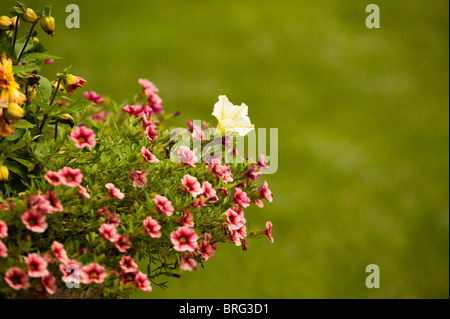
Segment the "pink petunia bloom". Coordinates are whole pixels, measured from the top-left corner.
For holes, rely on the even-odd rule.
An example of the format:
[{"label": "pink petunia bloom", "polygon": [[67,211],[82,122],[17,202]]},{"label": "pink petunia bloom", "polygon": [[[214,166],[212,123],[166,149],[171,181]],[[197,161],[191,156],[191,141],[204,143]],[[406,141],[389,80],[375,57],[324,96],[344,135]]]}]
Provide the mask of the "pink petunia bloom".
[{"label": "pink petunia bloom", "polygon": [[75,76],[71,74],[70,74],[65,77],[65,87],[66,91],[68,94],[69,95],[73,93],[79,88],[83,86],[85,84],[86,80],[78,76]]},{"label": "pink petunia bloom", "polygon": [[166,197],[158,195],[156,195],[154,199],[154,201],[158,210],[159,211],[167,216],[171,216],[172,215],[174,211],[174,207],[172,206],[172,202],[167,199]]},{"label": "pink petunia bloom", "polygon": [[158,135],[157,129],[159,128],[152,123],[151,123],[145,127],[145,132],[148,139],[153,142],[157,139]]},{"label": "pink petunia bloom", "polygon": [[110,213],[109,209],[105,206],[103,207],[97,211],[97,214],[101,216],[104,215],[109,215]]},{"label": "pink petunia bloom", "polygon": [[63,206],[62,206],[60,201],[57,197],[56,193],[53,191],[47,191],[46,195],[44,197],[49,203],[52,210],[52,212],[62,212],[63,210]]},{"label": "pink petunia bloom", "polygon": [[87,199],[90,199],[91,197],[89,193],[87,192],[86,188],[85,188],[80,185],[78,187],[78,191],[81,196]]},{"label": "pink petunia bloom", "polygon": [[134,279],[137,284],[138,288],[143,291],[147,292],[151,292],[152,290],[152,288],[149,280],[148,279],[147,275],[139,271],[138,271]]},{"label": "pink petunia bloom", "polygon": [[162,100],[156,92],[152,91],[147,89],[147,90],[144,91],[148,98],[148,103],[150,107],[153,111],[154,112],[158,114],[163,114]]},{"label": "pink petunia bloom", "polygon": [[149,79],[140,78],[139,80],[138,78],[138,83],[142,86],[144,90],[147,90],[153,92],[159,92],[159,90],[154,83],[148,80]]},{"label": "pink petunia bloom", "polygon": [[193,215],[187,208],[186,210],[185,208],[183,217],[180,218],[180,221],[183,226],[192,227],[194,227],[193,216]]},{"label": "pink petunia bloom", "polygon": [[69,259],[66,263],[62,263],[58,266],[63,275],[61,279],[62,281],[66,283],[79,284],[81,283],[81,271],[82,267],[83,267],[81,263],[74,259]]},{"label": "pink petunia bloom", "polygon": [[230,208],[225,212],[226,216],[226,220],[228,225],[228,230],[233,231],[239,229],[244,226],[246,221],[244,217],[236,211]]},{"label": "pink petunia bloom", "polygon": [[213,160],[209,163],[209,167],[218,178],[222,178],[225,183],[228,182],[232,182],[233,180],[229,164],[222,166],[219,161]]},{"label": "pink petunia bloom", "polygon": [[77,126],[74,131],[71,132],[70,137],[75,143],[75,146],[79,148],[89,147],[91,148],[95,147],[96,143],[95,139],[96,137],[94,131],[84,126]]},{"label": "pink petunia bloom", "polygon": [[208,198],[217,197],[216,195],[216,191],[208,181],[204,181],[202,185],[203,194]]},{"label": "pink petunia bloom", "polygon": [[120,235],[119,239],[114,243],[116,247],[119,251],[123,253],[124,252],[128,249],[132,247],[132,245],[129,239],[129,237],[128,235],[124,236]]},{"label": "pink petunia bloom", "polygon": [[161,236],[161,232],[159,231],[161,228],[161,227],[156,220],[149,216],[143,221],[143,225],[145,230],[151,238],[160,238]]},{"label": "pink petunia bloom", "polygon": [[265,155],[263,154],[261,154],[259,159],[257,163],[258,163],[259,168],[262,169],[266,170],[270,167],[267,164],[266,160],[265,162]]},{"label": "pink petunia bloom", "polygon": [[265,233],[268,237],[270,242],[273,243],[274,241],[272,234],[272,223],[269,221],[267,221],[266,224],[266,229]]},{"label": "pink petunia bloom", "polygon": [[196,177],[194,177],[188,174],[187,174],[185,175],[184,175],[181,181],[182,184],[190,194],[194,197],[203,193],[201,186]]},{"label": "pink petunia bloom", "polygon": [[119,217],[118,217],[116,212],[109,212],[107,216],[107,218],[105,222],[107,224],[109,224],[115,227],[118,227],[120,225],[121,221]]},{"label": "pink petunia bloom", "polygon": [[23,289],[28,289],[30,285],[29,280],[29,278],[25,271],[17,267],[13,267],[7,270],[5,274],[4,279],[8,284],[10,287],[16,290]]},{"label": "pink petunia bloom", "polygon": [[54,63],[54,59],[46,59],[44,62],[44,64],[53,64]]},{"label": "pink petunia bloom", "polygon": [[101,112],[95,113],[91,115],[91,119],[95,120],[96,121],[102,122],[108,118],[110,114],[111,113],[105,110],[102,110]]},{"label": "pink petunia bloom", "polygon": [[132,181],[132,184],[135,189],[144,187],[147,183],[146,175],[148,174],[146,170],[145,169],[141,171],[136,171],[130,174],[129,176]]},{"label": "pink petunia bloom", "polygon": [[138,266],[137,264],[131,256],[123,256],[120,261],[119,263],[122,270],[126,273],[133,273],[138,271]]},{"label": "pink petunia bloom", "polygon": [[264,207],[264,202],[263,204],[262,200],[258,199],[253,202],[259,207],[262,208]]},{"label": "pink petunia bloom", "polygon": [[89,265],[83,266],[80,273],[81,281],[84,284],[89,284],[93,282],[97,284],[102,284],[107,275],[107,273],[104,267],[97,263],[90,263]]},{"label": "pink petunia bloom", "polygon": [[260,178],[262,174],[259,170],[257,165],[252,165],[252,167],[244,174],[249,177],[249,181],[253,181],[258,179]]},{"label": "pink petunia bloom", "polygon": [[110,183],[107,183],[106,185],[105,183],[105,187],[110,190],[110,196],[117,198],[121,200],[126,196],[123,193],[122,194],[118,188],[115,188],[114,184]]},{"label": "pink petunia bloom", "polygon": [[144,158],[144,160],[149,162],[152,163],[158,163],[159,161],[153,153],[149,150],[144,147],[141,148],[141,153]]},{"label": "pink petunia bloom", "polygon": [[94,91],[87,91],[83,93],[83,96],[90,101],[96,104],[103,104],[104,102],[104,97],[99,94],[98,94]]},{"label": "pink petunia bloom", "polygon": [[211,244],[210,241],[212,237],[210,233],[205,233],[203,239],[200,244],[197,248],[197,252],[202,255],[202,258],[206,261],[213,256],[217,248],[217,244],[215,243]]},{"label": "pink petunia bloom", "polygon": [[30,209],[21,215],[21,219],[24,224],[25,224],[26,228],[34,232],[41,233],[45,231],[47,229],[48,225],[46,222],[46,216],[42,213],[36,210],[32,209]]},{"label": "pink petunia bloom", "polygon": [[4,257],[4,258],[8,257],[8,252],[7,254],[8,249],[4,243],[0,240],[0,257]]},{"label": "pink petunia bloom", "polygon": [[42,277],[48,275],[47,265],[48,265],[47,261],[44,260],[41,256],[36,253],[29,253],[27,257],[24,258],[24,262],[27,264],[28,268],[28,276],[33,278]]},{"label": "pink petunia bloom", "polygon": [[177,154],[180,158],[181,162],[188,166],[195,167],[195,165],[194,163],[198,162],[198,158],[196,157],[195,152],[191,151],[188,147],[184,146],[180,146],[178,150]]},{"label": "pink petunia bloom", "polygon": [[121,108],[123,109],[123,110],[131,115],[135,117],[139,117],[142,116],[143,112],[143,106],[141,105],[127,105]]},{"label": "pink petunia bloom", "polygon": [[41,283],[48,294],[53,294],[56,292],[57,288],[56,283],[55,285],[56,280],[54,276],[49,273],[46,276],[42,277]]},{"label": "pink petunia bloom", "polygon": [[109,224],[104,223],[100,226],[99,231],[103,236],[105,239],[111,242],[115,242],[119,240],[120,236],[117,232],[116,226]]},{"label": "pink petunia bloom", "polygon": [[181,254],[180,269],[186,271],[197,271],[198,269],[196,261],[192,258],[191,258],[193,255],[193,253],[189,253],[187,254]]},{"label": "pink petunia bloom", "polygon": [[247,235],[246,231],[246,227],[245,225],[240,228],[236,230],[231,231],[232,239],[236,246],[241,246],[242,244],[242,239],[245,239]]},{"label": "pink petunia bloom", "polygon": [[175,231],[170,234],[170,238],[175,250],[182,252],[183,251],[194,251],[197,247],[197,242],[198,236],[194,229],[185,226],[181,226]]},{"label": "pink petunia bloom", "polygon": [[273,195],[268,187],[268,184],[265,180],[263,184],[259,189],[259,192],[261,196],[269,202],[272,202],[273,198]]},{"label": "pink petunia bloom", "polygon": [[30,197],[27,203],[28,208],[31,209],[35,210],[39,210],[48,214],[52,214],[53,212],[53,208],[50,203],[43,194],[35,194],[31,196]]},{"label": "pink petunia bloom", "polygon": [[206,139],[205,135],[202,129],[198,126],[193,124],[190,120],[186,120],[187,123],[189,127],[189,131],[190,131],[194,140],[200,140],[205,141]]},{"label": "pink petunia bloom", "polygon": [[8,235],[8,229],[7,225],[4,221],[0,220],[0,238],[6,238]]},{"label": "pink petunia bloom", "polygon": [[59,171],[58,172],[61,178],[61,183],[69,187],[76,187],[81,183],[83,176],[83,175],[80,170],[81,169],[73,169],[69,167],[65,167]]},{"label": "pink petunia bloom", "polygon": [[249,197],[248,199],[246,192],[239,188],[234,188],[235,194],[234,193],[235,199],[235,200],[238,204],[244,208],[250,206],[251,201]]},{"label": "pink petunia bloom", "polygon": [[65,264],[66,263],[69,261],[67,254],[64,248],[63,244],[60,243],[56,241],[53,241],[51,248],[54,259],[55,258],[60,262]]},{"label": "pink petunia bloom", "polygon": [[57,185],[61,184],[61,179],[60,175],[56,172],[49,170],[44,176],[47,181],[52,185],[55,186],[59,186]]}]

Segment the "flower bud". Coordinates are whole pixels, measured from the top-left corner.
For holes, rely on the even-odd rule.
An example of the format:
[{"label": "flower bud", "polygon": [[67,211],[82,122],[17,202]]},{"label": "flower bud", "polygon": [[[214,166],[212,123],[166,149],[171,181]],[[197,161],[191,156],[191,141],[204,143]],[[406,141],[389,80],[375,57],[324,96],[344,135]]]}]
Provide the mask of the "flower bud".
[{"label": "flower bud", "polygon": [[42,28],[45,32],[51,36],[53,36],[55,33],[55,20],[54,18],[50,16],[45,16],[47,17],[43,17],[40,22]]},{"label": "flower bud", "polygon": [[34,87],[28,87],[28,96],[31,98],[35,98],[37,94],[37,89]]},{"label": "flower bud", "polygon": [[64,79],[65,89],[68,94],[74,93],[76,90],[77,89],[81,87],[81,86],[87,81],[82,78],[77,76],[71,75],[73,74],[67,74]]},{"label": "flower bud", "polygon": [[72,129],[74,125],[74,121],[71,115],[66,113],[59,116],[58,121],[59,123],[68,124],[69,124]]},{"label": "flower bud", "polygon": [[16,121],[24,117],[25,113],[25,111],[16,103],[10,103],[4,114],[4,115],[8,120],[12,121]]},{"label": "flower bud", "polygon": [[[57,90],[56,89],[58,81],[53,81],[51,82],[53,89]],[[64,92],[64,88],[63,85],[60,85],[58,89],[59,90],[57,91]]]},{"label": "flower bud", "polygon": [[0,16],[0,30],[3,31],[11,30],[14,26],[13,22],[9,17],[5,16]]},{"label": "flower bud", "polygon": [[33,9],[29,8],[28,7],[25,13],[22,17],[22,19],[26,22],[30,23],[34,23],[38,18],[36,14]]},{"label": "flower bud", "polygon": [[7,183],[8,182],[9,174],[8,168],[6,166],[0,165],[0,182],[5,183]]},{"label": "flower bud", "polygon": [[[12,24],[13,22],[13,27],[16,27],[16,24],[18,20],[18,16],[13,16],[15,17],[11,18]],[[20,19],[19,22],[17,26],[18,28],[20,25]]]}]

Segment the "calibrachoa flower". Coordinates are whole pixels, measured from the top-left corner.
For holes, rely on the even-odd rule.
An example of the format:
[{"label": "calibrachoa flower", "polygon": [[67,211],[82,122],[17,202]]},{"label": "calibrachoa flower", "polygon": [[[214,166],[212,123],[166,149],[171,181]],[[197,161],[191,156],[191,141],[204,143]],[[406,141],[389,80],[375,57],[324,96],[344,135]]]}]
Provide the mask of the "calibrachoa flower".
[{"label": "calibrachoa flower", "polygon": [[208,198],[209,202],[214,202],[218,200],[219,199],[217,195],[216,196],[216,191],[208,181],[204,181],[202,185],[203,194]]},{"label": "calibrachoa flower", "polygon": [[69,260],[66,252],[64,248],[63,244],[60,243],[54,240],[51,246],[52,253],[55,259],[56,258],[59,262],[63,263],[67,263]]},{"label": "calibrachoa flower", "polygon": [[262,173],[259,170],[257,165],[252,165],[252,167],[244,174],[249,177],[249,181],[253,181],[256,180],[261,177]]},{"label": "calibrachoa flower", "polygon": [[7,254],[8,249],[4,243],[0,240],[0,257],[4,257],[4,258],[8,257],[8,252]]},{"label": "calibrachoa flower", "polygon": [[105,183],[105,187],[110,190],[110,196],[117,198],[121,200],[126,196],[122,193],[121,193],[119,189],[114,186],[115,185],[111,183],[107,183],[106,185]]},{"label": "calibrachoa flower", "polygon": [[181,226],[175,231],[170,234],[170,238],[175,250],[182,252],[183,251],[194,251],[197,247],[197,242],[198,236],[194,229],[185,226]]},{"label": "calibrachoa flower", "polygon": [[129,237],[128,235],[124,236],[120,235],[119,239],[114,243],[116,247],[120,252],[124,252],[128,249],[132,247],[132,245],[129,239]]},{"label": "calibrachoa flower", "polygon": [[183,226],[192,227],[194,227],[193,216],[193,215],[187,208],[186,210],[185,208],[183,217],[180,218],[180,221]]},{"label": "calibrachoa flower", "polygon": [[180,269],[186,271],[196,271],[198,270],[196,261],[192,258],[191,258],[193,255],[193,253],[188,253],[186,254],[181,254]]},{"label": "calibrachoa flower", "polygon": [[138,271],[134,279],[137,284],[138,288],[143,291],[150,292],[152,291],[152,288],[150,282],[147,277],[147,275],[139,271]]},{"label": "calibrachoa flower", "polygon": [[65,167],[59,171],[58,172],[58,173],[61,178],[61,183],[69,187],[76,187],[81,183],[83,176],[83,175],[80,170],[81,169],[73,169],[69,167]]},{"label": "calibrachoa flower", "polygon": [[107,218],[105,222],[107,224],[113,225],[114,227],[118,227],[120,225],[121,221],[119,217],[118,217],[116,212],[109,212],[107,216]]},{"label": "calibrachoa flower", "polygon": [[254,201],[257,206],[261,208],[265,207],[264,206],[264,202],[263,204],[262,200],[258,199]]},{"label": "calibrachoa flower", "polygon": [[94,91],[86,91],[88,92],[84,92],[83,95],[85,98],[96,104],[103,104],[104,102],[104,98],[100,95],[98,94]]},{"label": "calibrachoa flower", "polygon": [[243,218],[243,213],[241,214],[238,212],[230,208],[225,212],[226,216],[226,220],[228,224],[228,229],[231,231],[239,229],[244,226],[246,221],[244,217]]},{"label": "calibrachoa flower", "polygon": [[231,231],[232,239],[236,246],[238,246],[242,245],[242,240],[240,239],[245,239],[247,235],[246,228],[246,226],[245,225],[240,228],[236,230]]},{"label": "calibrachoa flower", "polygon": [[156,220],[149,216],[143,221],[143,225],[145,230],[151,238],[160,238],[161,236],[161,232],[159,231],[161,228],[161,227]]},{"label": "calibrachoa flower", "polygon": [[184,175],[181,181],[182,184],[190,194],[194,197],[203,193],[201,186],[196,177],[194,177],[188,174],[187,174],[185,175]]},{"label": "calibrachoa flower", "polygon": [[218,178],[222,178],[225,183],[228,182],[232,182],[233,180],[229,164],[222,166],[219,162],[215,160],[211,160],[210,164],[209,162],[209,167]]},{"label": "calibrachoa flower", "polygon": [[8,235],[8,228],[5,222],[1,220],[0,221],[0,238],[6,238]]},{"label": "calibrachoa flower", "polygon": [[197,249],[197,253],[201,254],[202,258],[206,261],[213,256],[217,248],[217,244],[215,243],[211,244],[210,241],[212,237],[210,233],[205,233],[203,237],[203,239]]},{"label": "calibrachoa flower", "polygon": [[142,147],[141,152],[142,156],[143,156],[145,161],[147,161],[151,163],[158,163],[159,161],[153,153],[149,150],[144,147]]},{"label": "calibrachoa flower", "polygon": [[157,139],[158,135],[157,131],[158,127],[157,127],[152,123],[151,123],[145,127],[145,132],[148,139],[153,142]]},{"label": "calibrachoa flower", "polygon": [[136,171],[130,174],[129,176],[132,181],[132,184],[135,189],[144,187],[147,183],[146,175],[148,174],[146,170],[145,169],[141,171]]},{"label": "calibrachoa flower", "polygon": [[40,256],[36,253],[29,253],[27,257],[23,258],[28,267],[28,276],[34,278],[46,276],[48,273],[47,267],[48,263]]},{"label": "calibrachoa flower", "polygon": [[246,192],[239,188],[234,188],[235,194],[234,193],[235,199],[235,200],[238,204],[244,208],[250,206],[251,201],[249,197],[248,199]]},{"label": "calibrachoa flower", "polygon": [[81,283],[81,274],[82,264],[76,260],[75,259],[71,259],[64,263],[59,264],[59,268],[63,275],[61,279],[64,282],[68,283],[77,284]]},{"label": "calibrachoa flower", "polygon": [[107,273],[104,267],[97,263],[91,263],[87,265],[82,267],[80,275],[81,275],[81,282],[84,284],[89,284],[93,282],[97,284],[102,284],[107,275]]},{"label": "calibrachoa flower", "polygon": [[21,269],[18,267],[11,267],[5,274],[4,279],[8,284],[10,287],[16,290],[23,289],[28,289],[30,285],[28,276],[25,271]]},{"label": "calibrachoa flower", "polygon": [[269,202],[272,202],[273,198],[273,195],[268,187],[268,184],[265,180],[263,184],[259,189],[260,195],[264,198]]},{"label": "calibrachoa flower", "polygon": [[49,203],[49,204],[51,208],[51,213],[54,212],[62,212],[63,210],[63,206],[62,206],[60,201],[57,197],[56,193],[53,191],[48,191],[44,197]]},{"label": "calibrachoa flower", "polygon": [[110,112],[103,110],[97,113],[92,114],[91,119],[101,122],[108,118],[108,117],[110,114]]},{"label": "calibrachoa flower", "polygon": [[55,277],[49,273],[46,276],[42,277],[42,278],[41,282],[43,286],[47,293],[52,294],[54,294],[56,291],[57,287],[55,283],[56,281]]},{"label": "calibrachoa flower", "polygon": [[46,216],[42,213],[36,210],[32,209],[30,209],[23,214],[21,215],[21,219],[24,224],[25,224],[26,228],[34,232],[41,233],[45,231],[47,229],[48,225],[46,222]]},{"label": "calibrachoa flower", "polygon": [[265,233],[268,237],[270,242],[273,243],[274,241],[272,234],[272,223],[269,221],[267,221],[266,224],[266,229]]},{"label": "calibrachoa flower", "polygon": [[50,171],[47,172],[44,177],[50,184],[54,186],[59,186],[57,185],[61,184],[61,179],[60,175],[56,172],[50,170]]},{"label": "calibrachoa flower", "polygon": [[100,226],[99,231],[102,234],[105,239],[111,242],[115,242],[119,240],[120,236],[117,232],[117,230],[115,226],[111,224],[108,224],[104,223]]},{"label": "calibrachoa flower", "polygon": [[172,206],[172,202],[167,199],[166,197],[158,195],[156,195],[154,199],[154,201],[158,210],[159,211],[167,216],[171,216],[172,215],[174,211],[174,207]]},{"label": "calibrachoa flower", "polygon": [[27,205],[29,209],[39,210],[44,212],[48,214],[52,214],[53,210],[53,209],[50,203],[45,197],[44,195],[40,194],[35,194],[31,196],[30,195],[29,201],[28,199]]},{"label": "calibrachoa flower", "polygon": [[138,271],[138,266],[137,264],[131,256],[123,256],[120,261],[119,263],[122,270],[126,273],[133,273]]},{"label": "calibrachoa flower", "polygon": [[90,195],[87,191],[86,188],[82,187],[80,184],[78,187],[78,191],[80,194],[81,195],[85,198],[90,199],[91,196]]},{"label": "calibrachoa flower", "polygon": [[65,89],[68,94],[74,93],[78,88],[82,87],[86,80],[78,76],[75,76],[71,74],[68,74],[64,79]]},{"label": "calibrachoa flower", "polygon": [[75,143],[75,146],[79,148],[89,147],[93,148],[96,144],[95,138],[96,138],[94,131],[90,129],[85,127],[84,125],[81,125],[76,127],[74,131],[71,132],[70,137]]},{"label": "calibrachoa flower", "polygon": [[265,155],[263,154],[261,154],[259,159],[258,161],[258,165],[260,169],[262,169],[266,170],[270,167],[267,164],[266,160],[265,162]]},{"label": "calibrachoa flower", "polygon": [[178,150],[177,154],[180,158],[181,162],[188,166],[195,167],[195,165],[194,163],[198,162],[198,158],[196,157],[195,152],[191,151],[188,147],[184,146],[180,146]]}]

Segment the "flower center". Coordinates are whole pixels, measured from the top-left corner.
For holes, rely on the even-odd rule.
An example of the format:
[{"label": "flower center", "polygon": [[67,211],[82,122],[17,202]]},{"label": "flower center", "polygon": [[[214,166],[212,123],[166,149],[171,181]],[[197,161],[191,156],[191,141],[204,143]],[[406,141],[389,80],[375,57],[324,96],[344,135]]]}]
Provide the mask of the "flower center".
[{"label": "flower center", "polygon": [[66,178],[67,181],[73,181],[74,179],[75,178],[71,175],[67,175]]},{"label": "flower center", "polygon": [[98,278],[98,273],[96,272],[91,272],[89,275],[90,278],[94,279]]},{"label": "flower center", "polygon": [[31,219],[28,220],[29,225],[32,226],[37,224],[36,220],[31,218]]},{"label": "flower center", "polygon": [[31,263],[29,266],[30,270],[32,270],[33,271],[38,269],[37,265],[35,264],[37,263]]},{"label": "flower center", "polygon": [[182,245],[183,244],[187,242],[187,238],[185,237],[180,237],[179,241]]},{"label": "flower center", "polygon": [[81,144],[82,143],[86,142],[86,141],[85,137],[79,137],[78,140]]}]

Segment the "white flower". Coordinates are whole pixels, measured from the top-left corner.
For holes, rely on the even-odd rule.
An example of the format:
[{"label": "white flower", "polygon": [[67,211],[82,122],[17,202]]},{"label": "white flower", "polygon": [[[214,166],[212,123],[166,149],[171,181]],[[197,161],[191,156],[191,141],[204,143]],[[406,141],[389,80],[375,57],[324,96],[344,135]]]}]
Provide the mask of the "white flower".
[{"label": "white flower", "polygon": [[226,132],[237,132],[240,136],[244,136],[254,129],[254,125],[251,122],[249,117],[247,116],[248,112],[248,107],[243,102],[240,106],[232,104],[225,95],[221,95],[218,102],[214,105],[214,109],[212,115],[216,117],[219,123],[218,130],[223,134]]}]

